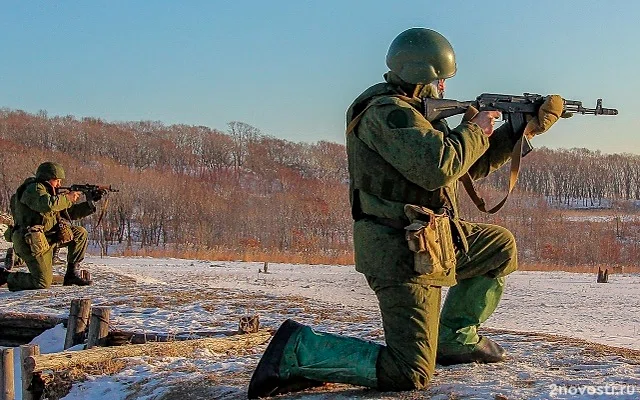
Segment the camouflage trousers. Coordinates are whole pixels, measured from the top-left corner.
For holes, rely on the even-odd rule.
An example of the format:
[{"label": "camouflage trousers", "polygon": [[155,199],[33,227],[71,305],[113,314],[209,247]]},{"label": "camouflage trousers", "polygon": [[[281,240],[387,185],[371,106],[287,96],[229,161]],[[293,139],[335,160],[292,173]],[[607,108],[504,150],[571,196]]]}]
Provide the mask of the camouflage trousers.
[{"label": "camouflage trousers", "polygon": [[62,245],[55,243],[49,242],[51,247],[46,251],[38,255],[33,254],[29,245],[25,241],[22,230],[13,233],[12,238],[14,250],[19,257],[26,263],[29,272],[14,272],[10,273],[7,280],[7,284],[10,291],[41,289],[50,287],[53,279],[53,258],[54,250],[59,247],[68,247],[67,265],[73,265],[78,264],[83,260],[88,244],[88,234],[85,228],[77,226],[70,226],[73,233],[73,240]]},{"label": "camouflage trousers", "polygon": [[[507,229],[494,225],[470,223],[462,221],[462,228],[469,244],[469,253],[457,252],[456,276],[459,286],[465,289],[455,292],[456,285],[450,289],[440,321],[441,287],[420,284],[413,280],[397,281],[367,276],[367,281],[377,296],[382,318],[386,344],[380,351],[377,362],[378,389],[383,390],[405,390],[424,388],[432,379],[435,367],[440,323],[447,323],[447,329],[475,332],[476,328],[489,317],[497,305],[503,288],[504,277],[517,269],[517,252],[514,237]],[[489,292],[490,287],[494,298],[487,302],[477,292]],[[470,299],[469,292],[474,294]]]}]

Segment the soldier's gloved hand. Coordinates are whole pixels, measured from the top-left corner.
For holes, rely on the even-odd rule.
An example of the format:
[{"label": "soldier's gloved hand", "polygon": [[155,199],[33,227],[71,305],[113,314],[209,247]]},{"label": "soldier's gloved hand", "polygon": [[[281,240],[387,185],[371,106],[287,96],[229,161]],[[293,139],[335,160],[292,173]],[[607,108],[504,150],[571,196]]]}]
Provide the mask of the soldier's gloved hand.
[{"label": "soldier's gloved hand", "polygon": [[536,135],[546,132],[560,117],[569,117],[572,115],[563,115],[564,101],[560,95],[548,95],[544,102],[540,107],[537,115],[530,119],[525,130],[529,139],[530,139]]},{"label": "soldier's gloved hand", "polygon": [[90,193],[90,200],[96,202],[100,201],[102,198],[106,193],[106,191],[102,190],[95,190]]}]

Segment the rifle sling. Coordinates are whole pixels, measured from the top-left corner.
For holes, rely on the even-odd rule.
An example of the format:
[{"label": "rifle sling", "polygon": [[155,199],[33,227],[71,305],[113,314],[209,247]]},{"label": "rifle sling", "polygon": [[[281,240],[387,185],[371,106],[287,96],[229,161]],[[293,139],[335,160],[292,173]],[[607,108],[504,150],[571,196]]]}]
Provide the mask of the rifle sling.
[{"label": "rifle sling", "polygon": [[95,226],[97,228],[100,224],[103,218],[109,203],[109,201],[108,197],[106,198],[105,199],[103,205],[101,208],[100,214],[98,218],[98,221]]},{"label": "rifle sling", "polygon": [[459,179],[462,183],[467,193],[478,209],[482,212],[490,214],[494,214],[503,207],[514,188],[518,179],[522,156],[522,152],[524,137],[530,133],[529,126],[527,125],[523,133],[515,144],[511,156],[509,186],[508,191],[501,201],[489,210],[486,209],[486,202],[478,193],[474,187],[473,180],[468,172]]}]

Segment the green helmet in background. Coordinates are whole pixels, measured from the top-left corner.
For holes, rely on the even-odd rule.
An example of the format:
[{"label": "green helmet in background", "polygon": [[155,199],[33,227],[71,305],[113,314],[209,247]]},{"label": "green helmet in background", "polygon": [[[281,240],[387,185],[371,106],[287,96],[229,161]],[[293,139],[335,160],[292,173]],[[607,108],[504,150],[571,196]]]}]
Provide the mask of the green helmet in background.
[{"label": "green helmet in background", "polygon": [[65,179],[65,173],[63,168],[60,164],[53,162],[44,162],[38,166],[35,177],[39,180],[47,181],[53,179]]},{"label": "green helmet in background", "polygon": [[439,33],[433,30],[425,28],[411,28],[398,35],[391,44],[386,57],[386,63],[390,70],[396,74],[404,81],[411,84],[428,84],[438,79],[445,79],[454,76],[456,72],[455,54],[451,45],[447,39]]}]

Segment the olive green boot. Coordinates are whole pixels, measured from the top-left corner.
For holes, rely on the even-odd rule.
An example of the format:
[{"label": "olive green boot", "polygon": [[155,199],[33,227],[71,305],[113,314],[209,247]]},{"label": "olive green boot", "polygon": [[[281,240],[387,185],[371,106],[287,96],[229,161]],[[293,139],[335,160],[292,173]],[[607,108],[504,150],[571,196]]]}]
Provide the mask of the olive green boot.
[{"label": "olive green boot", "polygon": [[354,338],[325,333],[317,332],[288,318],[276,332],[254,372],[248,388],[248,397],[251,399],[274,396],[280,394],[302,390],[321,385],[325,382],[344,383],[375,388],[377,385],[376,366],[380,345]]},{"label": "olive green boot", "polygon": [[503,361],[506,356],[504,349],[489,338],[479,336],[476,329],[488,319],[498,306],[504,287],[505,278],[488,278],[483,275],[459,281],[457,285],[450,288],[441,312],[436,362],[441,365],[447,365],[476,362],[481,363],[490,363]]}]

